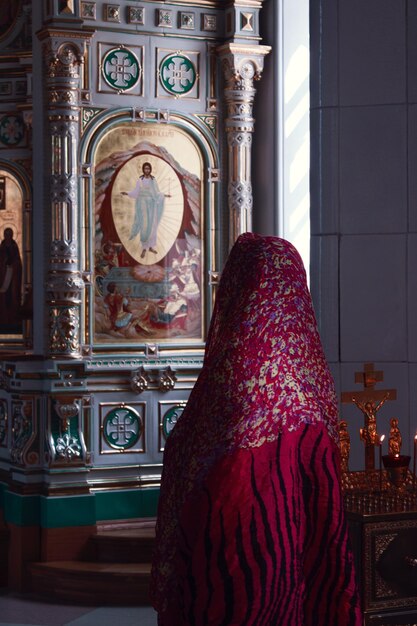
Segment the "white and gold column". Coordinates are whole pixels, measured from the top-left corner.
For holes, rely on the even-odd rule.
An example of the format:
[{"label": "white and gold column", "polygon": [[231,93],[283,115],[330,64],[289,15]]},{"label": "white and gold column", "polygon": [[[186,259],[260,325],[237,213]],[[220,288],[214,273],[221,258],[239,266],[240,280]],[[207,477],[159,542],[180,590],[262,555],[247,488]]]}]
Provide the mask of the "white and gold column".
[{"label": "white and gold column", "polygon": [[225,129],[227,134],[228,150],[228,200],[230,215],[230,222],[229,241],[231,247],[239,235],[252,229],[252,206],[251,165],[252,137],[254,130],[253,106],[256,90],[254,85],[256,81],[260,79],[263,69],[265,56],[269,53],[271,47],[260,45],[248,45],[237,43],[229,43],[218,48],[226,83],[224,94],[227,105],[227,117],[225,121]]},{"label": "white and gold column", "polygon": [[46,29],[39,34],[42,46],[45,69],[44,91],[46,115],[45,127],[47,131],[45,162],[49,174],[45,197],[46,210],[49,214],[46,220],[50,245],[49,252],[49,267],[46,288],[46,303],[48,315],[48,326],[47,351],[49,356],[55,358],[77,358],[81,356],[80,334],[81,300],[84,283],[79,268],[78,199],[78,146],[80,135],[81,113],[80,114],[81,98],[87,96],[83,90],[83,65],[91,33],[54,29]]}]

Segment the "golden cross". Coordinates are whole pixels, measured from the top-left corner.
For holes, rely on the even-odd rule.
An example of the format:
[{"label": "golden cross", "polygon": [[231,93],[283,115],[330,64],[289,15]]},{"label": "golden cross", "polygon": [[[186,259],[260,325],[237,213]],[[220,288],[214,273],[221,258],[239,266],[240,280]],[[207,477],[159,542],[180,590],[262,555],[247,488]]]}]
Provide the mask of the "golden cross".
[{"label": "golden cross", "polygon": [[382,382],[383,378],[383,372],[375,370],[373,362],[364,364],[364,371],[355,373],[355,383],[363,383],[363,389],[362,391],[342,392],[341,397],[342,403],[354,403],[362,412],[364,416],[364,427],[361,431],[361,437],[365,444],[365,469],[370,470],[375,469],[375,445],[379,445],[379,439],[377,439],[376,415],[378,411],[387,400],[396,400],[396,390],[392,389],[386,390],[375,390],[374,388],[377,382]]}]

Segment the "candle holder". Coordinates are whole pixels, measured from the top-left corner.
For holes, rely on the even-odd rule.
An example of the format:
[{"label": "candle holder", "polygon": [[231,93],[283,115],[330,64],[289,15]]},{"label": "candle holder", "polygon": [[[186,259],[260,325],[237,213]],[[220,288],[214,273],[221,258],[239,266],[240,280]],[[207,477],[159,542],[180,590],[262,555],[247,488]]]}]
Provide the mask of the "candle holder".
[{"label": "candle holder", "polygon": [[408,469],[411,457],[408,455],[383,455],[382,458],[384,466],[387,471],[388,477],[390,481],[395,487],[400,488],[404,487],[406,481]]}]

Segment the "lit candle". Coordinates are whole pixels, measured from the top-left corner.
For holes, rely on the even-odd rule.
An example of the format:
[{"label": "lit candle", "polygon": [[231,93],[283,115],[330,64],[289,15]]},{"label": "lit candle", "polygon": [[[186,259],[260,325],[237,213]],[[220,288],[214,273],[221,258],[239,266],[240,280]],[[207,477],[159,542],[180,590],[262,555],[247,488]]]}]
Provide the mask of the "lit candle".
[{"label": "lit candle", "polygon": [[379,439],[379,463],[380,483],[380,491],[382,491],[382,444],[385,438],[385,435],[381,435]]},{"label": "lit candle", "polygon": [[413,491],[415,490],[416,478],[416,465],[417,447],[417,430],[414,439],[414,449],[413,468]]}]

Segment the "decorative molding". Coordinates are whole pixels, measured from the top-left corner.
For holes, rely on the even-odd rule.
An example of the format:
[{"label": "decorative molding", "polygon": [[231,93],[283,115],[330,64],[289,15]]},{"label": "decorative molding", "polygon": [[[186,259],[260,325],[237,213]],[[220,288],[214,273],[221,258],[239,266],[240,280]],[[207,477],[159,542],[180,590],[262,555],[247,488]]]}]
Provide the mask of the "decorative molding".
[{"label": "decorative molding", "polygon": [[84,107],[82,110],[82,131],[84,132],[89,123],[98,115],[105,109],[94,107]]},{"label": "decorative molding", "polygon": [[128,17],[127,19],[128,23],[139,25],[145,25],[145,8],[139,7],[128,6],[127,11],[128,9]]},{"label": "decorative molding", "polygon": [[165,370],[159,374],[158,381],[158,386],[161,391],[166,392],[174,389],[175,385],[177,381],[177,378],[174,372],[169,365]]},{"label": "decorative molding", "polygon": [[217,16],[214,14],[203,14],[202,17],[202,23],[201,27],[203,31],[210,32],[216,32],[217,30]]},{"label": "decorative molding", "polygon": [[50,461],[52,465],[69,464],[79,464],[86,461],[87,455],[82,428],[82,417],[81,412],[82,398],[71,395],[57,395],[51,399],[53,411],[52,409],[48,429],[48,437],[51,452]]},{"label": "decorative molding", "polygon": [[148,389],[151,382],[150,376],[146,371],[143,366],[132,373],[130,379],[130,386],[132,391],[139,394]]},{"label": "decorative molding", "polygon": [[178,20],[178,26],[180,29],[187,30],[194,30],[195,28],[195,13],[191,12],[184,12],[180,11],[179,13]]},{"label": "decorative molding", "polygon": [[156,25],[160,27],[171,28],[172,28],[173,24],[173,14],[172,10],[160,9],[156,9]]},{"label": "decorative molding", "polygon": [[79,306],[50,306],[49,311],[49,352],[52,357],[64,357],[77,358],[81,355],[80,336],[80,311]]},{"label": "decorative molding", "polygon": [[89,2],[85,1],[80,3],[80,13],[82,18],[85,19],[96,20],[96,2]]},{"label": "decorative molding", "polygon": [[196,114],[196,117],[202,121],[205,125],[211,132],[216,139],[218,138],[218,119],[216,115],[198,114]]},{"label": "decorative molding", "polygon": [[31,450],[31,446],[35,439],[37,431],[37,421],[33,413],[33,405],[32,400],[21,400],[12,403],[12,426],[11,439],[10,456],[12,463],[19,465],[33,465],[39,463],[39,453],[35,450]]},{"label": "decorative molding", "polygon": [[219,47],[218,52],[221,62],[226,84],[224,93],[227,106],[227,117],[225,121],[225,127],[228,139],[228,155],[229,167],[228,196],[231,219],[230,232],[230,247],[241,233],[252,230],[252,207],[253,203],[250,171],[252,138],[254,130],[253,105],[256,92],[254,84],[262,76],[264,58],[270,51],[270,47],[258,45],[249,46],[245,44],[228,43]]},{"label": "decorative molding", "polygon": [[121,17],[120,5],[116,4],[104,4],[104,9],[103,7],[104,12],[103,19],[108,22],[120,23]]}]

